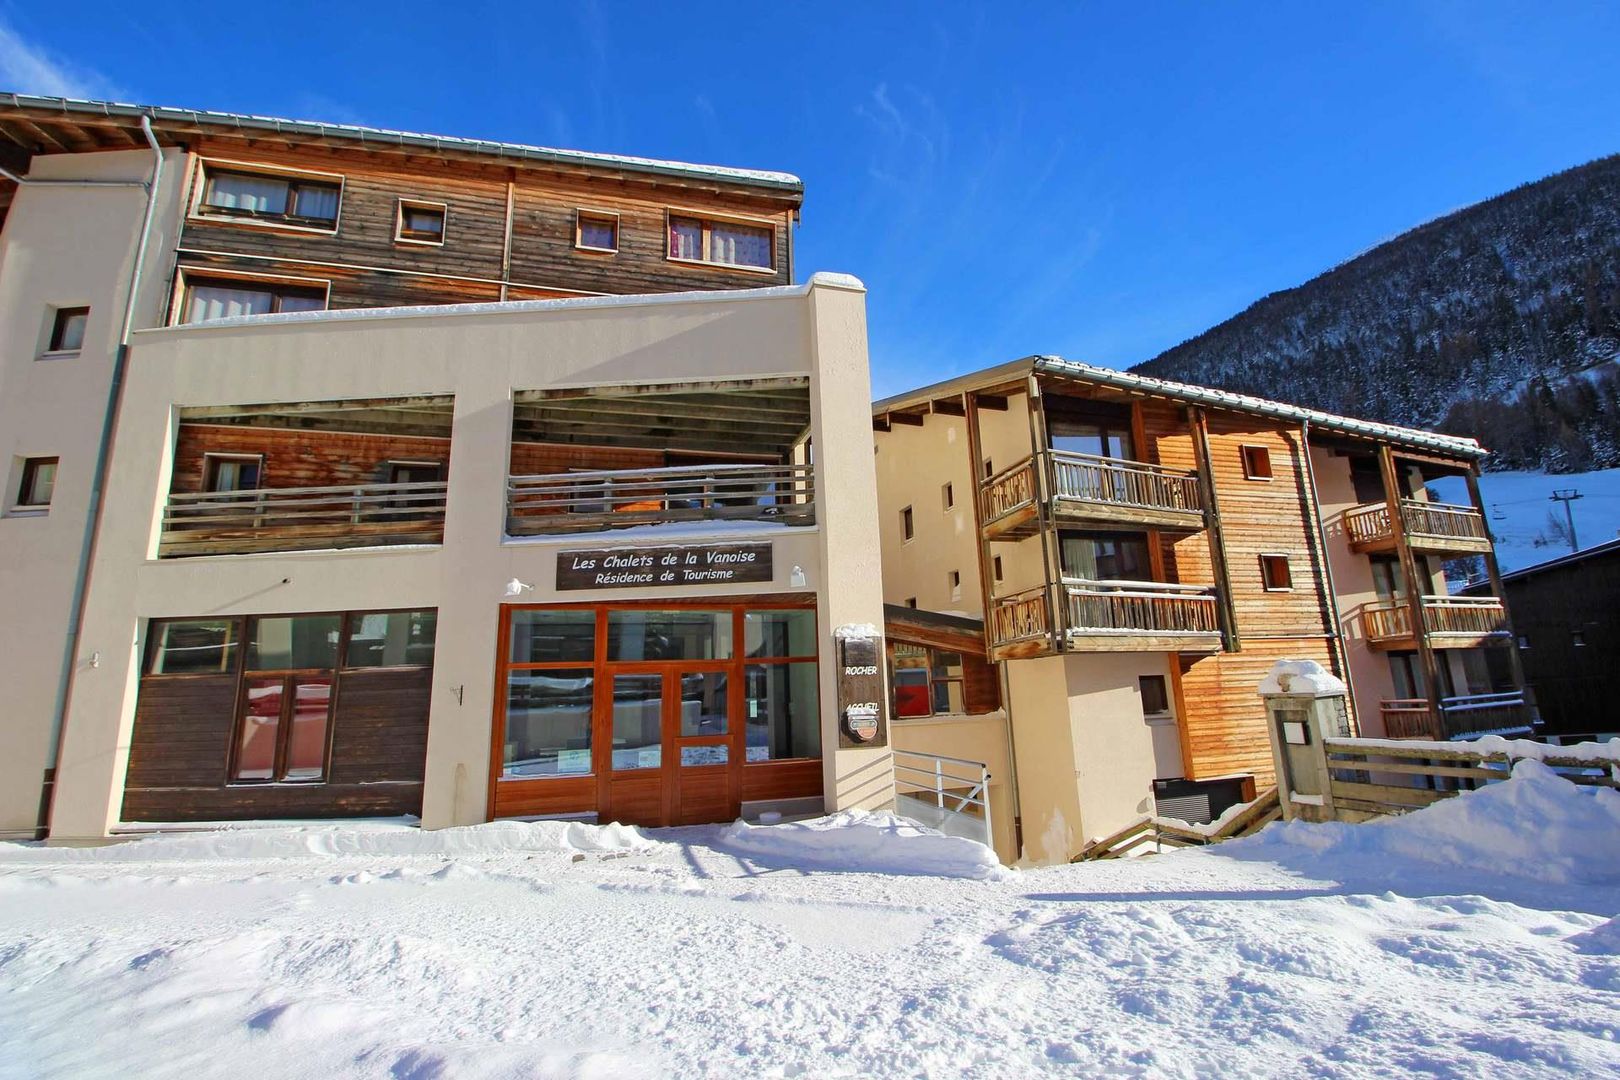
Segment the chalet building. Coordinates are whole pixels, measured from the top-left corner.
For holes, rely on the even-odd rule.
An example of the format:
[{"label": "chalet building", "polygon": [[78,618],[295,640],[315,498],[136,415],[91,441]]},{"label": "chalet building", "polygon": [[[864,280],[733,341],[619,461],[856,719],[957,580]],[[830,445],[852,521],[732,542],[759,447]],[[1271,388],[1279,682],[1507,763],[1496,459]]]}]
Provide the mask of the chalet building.
[{"label": "chalet building", "polygon": [[[1527,681],[1534,694],[1545,734],[1569,741],[1595,736],[1612,737],[1620,733],[1620,704],[1612,697],[1613,665],[1620,654],[1620,543],[1619,539],[1502,575],[1503,594],[1511,614]],[[1464,590],[1471,595],[1483,595],[1488,586],[1483,582]]]},{"label": "chalet building", "polygon": [[[1451,556],[1478,554],[1499,581],[1474,478],[1483,451],[1475,441],[1358,420],[1048,357],[1033,357],[880,401],[873,407],[896,747],[1010,765],[992,814],[1018,824],[1016,838],[997,838],[1002,857],[1057,862],[1147,812],[1206,819],[1273,778],[1266,722],[1256,686],[1278,658],[1309,658],[1345,677],[1352,689],[1349,720],[1366,736],[1465,738],[1483,731],[1526,730],[1533,722],[1500,589],[1482,597],[1449,596],[1440,563]],[[1465,480],[1471,505],[1446,505],[1431,499],[1429,485],[1447,478]]]},{"label": "chalet building", "polygon": [[[793,237],[803,186],[784,174],[216,113],[0,94],[0,450],[6,499],[0,506],[0,835],[87,842],[154,823],[418,813],[427,827],[549,814],[653,824],[727,820],[741,813],[887,804],[892,795],[876,625],[882,624],[863,288],[852,278],[821,274],[794,285]],[[831,658],[866,651],[876,679],[844,678]]]}]

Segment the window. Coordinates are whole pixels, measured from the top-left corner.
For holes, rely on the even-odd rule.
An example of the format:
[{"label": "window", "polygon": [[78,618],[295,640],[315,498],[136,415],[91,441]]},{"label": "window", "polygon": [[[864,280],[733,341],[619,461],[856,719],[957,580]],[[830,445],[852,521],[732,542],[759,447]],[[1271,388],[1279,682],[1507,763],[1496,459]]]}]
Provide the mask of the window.
[{"label": "window", "polygon": [[954,488],[952,483],[947,482],[943,485],[942,492],[943,507],[947,512],[955,508]]},{"label": "window", "polygon": [[220,674],[235,673],[238,644],[239,619],[213,619],[209,620],[172,620],[153,623],[147,673],[155,675]]},{"label": "window", "polygon": [[86,307],[55,308],[52,327],[47,349],[48,353],[76,353],[82,349],[90,308]]},{"label": "window", "polygon": [[1292,588],[1291,568],[1289,556],[1285,554],[1262,554],[1260,558],[1263,584],[1266,591],[1286,591]]},{"label": "window", "polygon": [[948,575],[948,583],[952,601],[961,599],[961,574],[959,570],[951,570]]},{"label": "window", "polygon": [[989,458],[985,458],[983,462],[983,475],[985,479],[991,478],[994,474],[993,461]]},{"label": "window", "polygon": [[924,717],[939,714],[961,714],[966,711],[963,687],[964,677],[963,659],[961,653],[896,641],[893,648],[891,680],[894,692],[894,714],[901,718]]},{"label": "window", "polygon": [[1370,566],[1376,595],[1382,600],[1400,599],[1405,594],[1404,575],[1399,560],[1395,557],[1374,555],[1369,557]]},{"label": "window", "polygon": [[1244,474],[1247,479],[1270,481],[1273,477],[1269,448],[1263,446],[1251,445],[1241,446],[1241,452]]},{"label": "window", "polygon": [[27,458],[23,463],[16,504],[18,508],[45,509],[51,504],[59,459],[55,457]]},{"label": "window", "polygon": [[342,186],[340,178],[320,178],[290,174],[259,174],[208,165],[198,210],[199,215],[291,224],[334,232],[340,204]]},{"label": "window", "polygon": [[1520,649],[1528,649],[1531,647],[1530,640],[1527,635],[1519,635],[1517,639],[1517,644]]},{"label": "window", "polygon": [[263,457],[259,455],[236,455],[204,454],[203,490],[212,493],[221,493],[258,490],[263,470]]},{"label": "window", "polygon": [[733,654],[732,619],[730,611],[632,609],[610,611],[608,615],[607,638],[608,661],[618,661],[729,660]]},{"label": "window", "polygon": [[905,606],[910,609],[918,609],[918,601],[916,597],[910,597],[905,600]]},{"label": "window", "polygon": [[348,616],[347,636],[344,652],[344,666],[348,668],[387,668],[411,666],[426,667],[433,664],[436,635],[436,609],[419,611],[352,613]]},{"label": "window", "polygon": [[671,214],[668,220],[668,258],[675,260],[708,263],[742,268],[774,270],[774,227],[767,225],[756,225],[710,220]]},{"label": "window", "polygon": [[1078,420],[1055,413],[1050,421],[1050,442],[1054,450],[1117,460],[1130,460],[1133,454],[1128,415],[1118,420]]},{"label": "window", "polygon": [[911,506],[903,507],[900,513],[903,540],[908,541],[912,539],[914,535],[914,531],[913,512]]},{"label": "window", "polygon": [[1170,716],[1170,703],[1165,677],[1160,675],[1139,676],[1139,687],[1144,717],[1150,719]]},{"label": "window", "polygon": [[448,205],[441,203],[403,200],[399,202],[396,226],[396,240],[403,242],[433,245],[443,245]]},{"label": "window", "polygon": [[1583,631],[1572,631],[1572,646],[1577,647],[1584,647],[1586,643]]},{"label": "window", "polygon": [[390,461],[388,465],[388,484],[436,483],[442,479],[443,467],[442,462],[410,461]]},{"label": "window", "polygon": [[1060,564],[1064,576],[1090,581],[1138,581],[1151,579],[1150,558],[1145,536],[1141,534],[1087,533],[1065,531],[1060,533],[1059,544]]},{"label": "window", "polygon": [[327,305],[327,289],[325,285],[296,285],[250,279],[192,277],[188,274],[184,280],[184,301],[181,307],[181,323],[196,323],[231,317],[301,311],[324,310]]},{"label": "window", "polygon": [[615,253],[618,249],[618,215],[605,212],[578,210],[576,214],[576,224],[575,247],[583,250],[602,253]]},{"label": "window", "polygon": [[1002,557],[998,555],[993,557],[993,572],[994,580],[999,583],[1004,580]]}]

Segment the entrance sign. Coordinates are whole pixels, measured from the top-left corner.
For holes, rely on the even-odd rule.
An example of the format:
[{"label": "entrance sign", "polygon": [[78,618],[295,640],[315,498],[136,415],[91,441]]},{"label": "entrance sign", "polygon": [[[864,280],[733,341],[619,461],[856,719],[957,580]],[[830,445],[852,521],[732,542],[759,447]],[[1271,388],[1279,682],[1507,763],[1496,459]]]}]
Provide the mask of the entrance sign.
[{"label": "entrance sign", "polygon": [[867,625],[844,625],[835,630],[838,647],[838,700],[841,748],[887,746],[885,699],[883,681],[883,651],[881,634],[875,627]]},{"label": "entrance sign", "polygon": [[772,581],[773,575],[771,543],[744,544],[569,550],[557,553],[556,584],[558,591],[609,588],[649,588]]}]

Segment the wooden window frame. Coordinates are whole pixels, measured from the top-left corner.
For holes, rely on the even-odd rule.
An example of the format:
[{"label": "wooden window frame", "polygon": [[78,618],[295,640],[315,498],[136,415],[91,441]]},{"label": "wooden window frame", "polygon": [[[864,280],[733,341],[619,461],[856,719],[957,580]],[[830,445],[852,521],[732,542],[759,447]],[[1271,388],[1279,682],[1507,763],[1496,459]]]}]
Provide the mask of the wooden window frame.
[{"label": "wooden window frame", "polygon": [[948,481],[942,485],[942,496],[943,508],[947,513],[955,510],[957,506],[954,490],[954,486],[952,482]]},{"label": "wooden window frame", "polygon": [[[778,227],[775,219],[754,217],[743,215],[719,214],[705,210],[695,210],[678,207],[665,207],[663,246],[666,261],[685,265],[698,266],[730,272],[737,272],[775,276],[778,272]],[[715,261],[709,258],[692,259],[679,257],[671,253],[670,230],[673,219],[695,220],[702,225],[702,248],[706,256],[711,249],[712,226],[716,224],[730,224],[765,229],[770,232],[771,266],[764,267]]]},{"label": "wooden window frame", "polygon": [[901,508],[900,513],[902,537],[902,543],[910,543],[915,537],[915,518],[912,505],[908,505]]},{"label": "wooden window frame", "polygon": [[[1290,554],[1278,552],[1259,553],[1262,587],[1265,592],[1293,592],[1293,579]],[[1284,584],[1272,585],[1272,575],[1268,567],[1280,565],[1284,579]]]},{"label": "wooden window frame", "polygon": [[[926,662],[922,670],[927,673],[927,700],[929,711],[925,713],[902,715],[895,691],[899,687],[894,674],[899,669],[895,662],[893,649],[889,656],[890,702],[892,715],[896,721],[925,720],[940,716],[977,715],[967,712],[966,681],[967,657],[971,655],[960,649],[943,648],[897,638],[892,644],[894,648],[904,647],[922,650]],[[962,713],[942,712],[936,706],[936,687],[940,684],[956,684],[963,709]],[[959,659],[963,675],[954,677],[936,677],[935,655],[941,653],[955,654]]]},{"label": "wooden window frame", "polygon": [[[426,247],[443,247],[448,233],[449,207],[447,203],[431,200],[402,197],[396,200],[395,243]],[[405,214],[407,209],[422,209],[438,211],[440,216],[440,229],[437,239],[426,239],[420,236],[408,235],[405,225]]]},{"label": "wooden window frame", "polygon": [[1239,450],[1244,475],[1247,480],[1261,482],[1272,482],[1274,478],[1270,448],[1259,444],[1241,444]]},{"label": "wooden window frame", "polygon": [[66,358],[79,355],[83,349],[83,337],[79,346],[70,348],[63,347],[61,343],[66,321],[77,316],[83,316],[86,322],[85,333],[88,334],[88,320],[91,310],[89,305],[51,307],[51,320],[45,348],[40,355],[40,359]]},{"label": "wooden window frame", "polygon": [[[17,484],[11,509],[14,513],[31,514],[43,514],[48,513],[54,499],[54,494],[60,463],[60,456],[24,457],[21,461]],[[51,465],[55,471],[52,477],[52,498],[42,502],[25,501],[33,486],[39,470],[43,465]]]},{"label": "wooden window frame", "polygon": [[[435,664],[401,664],[384,667],[347,665],[346,658],[353,625],[360,616],[383,614],[399,614],[431,610],[437,614],[437,606],[396,608],[290,612],[227,616],[211,615],[154,618],[147,621],[141,648],[140,680],[184,680],[234,678],[233,709],[228,728],[228,742],[222,762],[225,788],[322,785],[329,782],[337,717],[345,675],[358,676],[377,671],[430,670]],[[287,717],[288,701],[284,700],[271,779],[237,779],[248,679],[282,677],[284,688],[290,679],[300,676],[314,678],[329,675],[331,683],[321,775],[317,777],[285,778],[285,745],[291,736],[291,724]],[[247,664],[251,631],[255,620],[277,618],[327,617],[339,617],[339,638],[332,668],[248,670]],[[160,635],[154,631],[165,623],[203,621],[235,622],[235,647],[232,667],[227,671],[156,673],[151,671]]]},{"label": "wooden window frame", "polygon": [[[187,217],[192,220],[307,233],[317,235],[335,236],[340,228],[347,178],[341,174],[220,158],[200,158]],[[288,182],[295,206],[298,181],[337,188],[337,210],[329,226],[306,223],[325,219],[300,218],[290,214],[271,215],[211,206],[206,199],[212,176],[218,173],[254,176]]]},{"label": "wooden window frame", "polygon": [[1001,555],[993,555],[992,560],[993,580],[997,583],[1002,583],[1004,580],[1004,569]]},{"label": "wooden window frame", "polygon": [[[575,208],[574,247],[576,251],[594,255],[616,255],[620,249],[620,236],[621,216],[618,212],[588,208]],[[583,225],[588,218],[600,221],[611,221],[613,228],[614,247],[608,248],[583,243]],[[666,251],[668,245],[666,235]]]},{"label": "wooden window frame", "polygon": [[264,454],[240,453],[205,451],[202,459],[199,478],[199,492],[214,492],[211,482],[214,465],[220,461],[252,461],[258,464],[258,484],[251,489],[237,488],[232,491],[252,491],[263,490],[266,470]]},{"label": "wooden window frame", "polygon": [[[263,290],[277,295],[277,306],[281,300],[276,287],[281,286],[288,289],[323,290],[323,310],[331,310],[331,279],[326,279],[274,274],[259,274],[194,266],[182,266],[177,269],[169,317],[169,325],[207,325],[207,323],[185,323],[183,317],[189,304],[191,290],[198,285],[214,281],[225,282],[237,282],[268,287]],[[281,312],[273,311],[268,314],[276,314]]]}]

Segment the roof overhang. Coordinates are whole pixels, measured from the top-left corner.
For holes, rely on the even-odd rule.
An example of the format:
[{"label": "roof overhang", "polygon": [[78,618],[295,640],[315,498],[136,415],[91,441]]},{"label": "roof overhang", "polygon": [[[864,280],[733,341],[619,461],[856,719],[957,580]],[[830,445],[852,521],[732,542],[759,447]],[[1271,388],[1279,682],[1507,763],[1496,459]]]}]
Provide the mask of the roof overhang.
[{"label": "roof overhang", "polygon": [[746,191],[798,205],[803,199],[803,181],[791,174],[418,133],[371,127],[198,110],[0,92],[0,146],[14,146],[29,154],[87,152],[145,147],[139,124],[146,117],[163,145],[179,145],[187,139],[204,136],[274,139],[294,144],[316,144],[368,151],[428,155],[502,165],[528,165],[570,172],[605,173],[687,185]]}]

